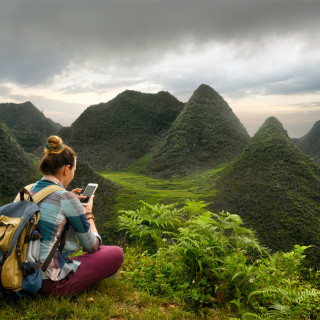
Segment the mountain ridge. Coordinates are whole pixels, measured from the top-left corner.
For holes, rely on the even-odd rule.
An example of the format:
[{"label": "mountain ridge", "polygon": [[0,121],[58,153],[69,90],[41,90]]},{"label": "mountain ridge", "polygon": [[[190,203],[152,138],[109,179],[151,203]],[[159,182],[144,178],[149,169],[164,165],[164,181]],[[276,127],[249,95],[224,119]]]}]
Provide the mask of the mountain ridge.
[{"label": "mountain ridge", "polygon": [[231,160],[240,153],[249,140],[249,136],[246,130],[227,103],[214,89],[207,85],[201,84],[195,91],[168,131],[167,135],[160,146],[152,155],[152,159],[147,170],[153,175],[168,178],[174,174],[182,176],[190,173],[196,170],[205,170],[209,168]]},{"label": "mountain ridge", "polygon": [[0,103],[0,121],[4,122],[15,136],[19,144],[28,152],[33,152],[45,143],[47,137],[58,132],[57,124],[53,124],[53,121],[48,120],[41,111],[36,108],[30,101],[28,101],[20,104],[12,103]]},{"label": "mountain ridge", "polygon": [[320,120],[318,120],[307,134],[300,138],[296,139],[292,139],[296,146],[306,154],[311,157],[313,161],[315,161],[319,166],[320,164]]},{"label": "mountain ridge", "polygon": [[115,170],[121,170],[137,161],[149,153],[154,146],[168,129],[183,107],[183,103],[179,101],[168,92],[160,92],[156,94],[148,94],[130,90],[126,90],[113,99],[106,103],[102,103],[88,107],[70,127],[62,129],[59,133],[65,141],[74,147],[78,152],[80,157],[98,170],[102,170],[107,168]]}]

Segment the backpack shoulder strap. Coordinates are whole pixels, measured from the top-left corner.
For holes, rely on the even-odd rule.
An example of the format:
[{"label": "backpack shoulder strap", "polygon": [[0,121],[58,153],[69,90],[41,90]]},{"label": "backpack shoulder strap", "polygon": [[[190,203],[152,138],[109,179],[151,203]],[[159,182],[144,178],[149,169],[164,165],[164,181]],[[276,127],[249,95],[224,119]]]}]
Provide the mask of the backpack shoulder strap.
[{"label": "backpack shoulder strap", "polygon": [[[36,203],[38,203],[55,191],[64,190],[66,190],[65,189],[59,186],[54,184],[55,185],[51,185],[44,188],[38,192],[33,196],[32,195],[32,200]],[[23,188],[25,189],[30,193],[34,184],[30,184]],[[15,202],[20,200],[20,197],[19,192],[14,201]],[[24,194],[24,199],[27,200],[29,196],[27,195],[29,194]]]},{"label": "backpack shoulder strap", "polygon": [[[57,185],[51,185],[44,188],[38,192],[33,196],[32,197],[34,202],[37,203],[38,203],[48,196],[52,193],[56,191],[62,190],[66,190],[65,189]],[[33,186],[31,186],[30,191],[32,187]],[[28,188],[27,190],[29,191]],[[27,187],[29,187],[28,185]]]}]

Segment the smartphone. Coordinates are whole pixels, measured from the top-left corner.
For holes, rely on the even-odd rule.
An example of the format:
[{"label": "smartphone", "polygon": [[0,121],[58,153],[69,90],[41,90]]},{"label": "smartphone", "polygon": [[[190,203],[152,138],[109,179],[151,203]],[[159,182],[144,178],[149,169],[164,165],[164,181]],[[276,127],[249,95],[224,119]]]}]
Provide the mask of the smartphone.
[{"label": "smartphone", "polygon": [[93,183],[89,183],[85,189],[82,195],[86,197],[80,200],[81,204],[85,206],[89,200],[90,198],[95,192],[98,186],[98,184]]}]

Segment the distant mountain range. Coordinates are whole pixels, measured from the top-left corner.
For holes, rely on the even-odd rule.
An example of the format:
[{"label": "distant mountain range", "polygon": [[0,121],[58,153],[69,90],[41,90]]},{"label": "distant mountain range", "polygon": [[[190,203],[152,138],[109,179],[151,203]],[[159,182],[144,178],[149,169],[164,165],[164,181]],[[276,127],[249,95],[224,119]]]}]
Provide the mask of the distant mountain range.
[{"label": "distant mountain range", "polygon": [[274,117],[268,118],[255,135],[251,139],[246,130],[227,103],[215,90],[206,85],[200,85],[187,103],[183,103],[167,92],[148,94],[129,90],[125,91],[109,102],[91,106],[85,110],[70,127],[64,128],[47,118],[29,102],[22,104],[0,104],[0,197],[11,199],[22,186],[36,180],[39,176],[34,165],[36,159],[31,153],[39,155],[42,151],[47,137],[52,134],[59,134],[66,143],[73,147],[78,155],[78,165],[76,177],[70,188],[77,186],[85,187],[87,182],[99,182],[95,211],[99,228],[107,242],[114,242],[117,236],[113,208],[117,201],[118,187],[100,177],[93,171],[112,170],[123,170],[168,179],[175,176],[179,177],[215,168],[220,164],[227,164],[211,182],[216,192],[212,197],[211,209],[228,211],[240,215],[247,226],[254,229],[262,243],[274,250],[290,250],[294,244],[314,245],[308,258],[312,263],[320,261],[320,218],[320,167],[316,163],[320,164],[320,121],[316,122],[310,132],[300,139],[290,139],[280,122]]},{"label": "distant mountain range", "polygon": [[89,107],[69,128],[63,128],[59,133],[63,139],[77,150],[80,158],[88,162],[97,170],[104,170],[104,169],[137,171],[158,177],[183,176],[195,171],[204,170],[221,163],[230,161],[240,153],[249,140],[249,135],[244,127],[221,96],[207,85],[201,85],[194,93],[189,102],[184,104],[167,92],[160,92],[156,94],[148,94],[131,91],[125,91],[107,103]]},{"label": "distant mountain range", "polygon": [[55,134],[60,130],[62,126],[45,117],[43,113],[38,110],[31,102],[26,102],[21,104],[9,103],[0,103],[0,121],[4,122],[12,132],[21,146],[28,152],[34,152],[39,146],[43,146],[48,136]]}]

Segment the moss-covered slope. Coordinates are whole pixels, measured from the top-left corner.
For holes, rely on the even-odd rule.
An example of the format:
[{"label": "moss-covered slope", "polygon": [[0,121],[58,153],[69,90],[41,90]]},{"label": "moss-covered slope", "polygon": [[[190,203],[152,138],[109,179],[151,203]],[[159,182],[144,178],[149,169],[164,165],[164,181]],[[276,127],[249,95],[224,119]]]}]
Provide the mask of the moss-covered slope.
[{"label": "moss-covered slope", "polygon": [[297,146],[300,149],[305,153],[311,157],[316,163],[320,165],[320,121],[317,121],[314,125],[313,127],[306,135],[299,139],[293,139],[293,141]]},{"label": "moss-covered slope", "polygon": [[186,175],[194,171],[198,171],[212,168],[218,164],[232,160],[240,154],[249,139],[249,135],[244,127],[223,98],[213,89],[206,85],[200,85],[190,99],[169,130],[165,139],[153,155],[151,162],[148,168],[150,173],[161,177],[180,176]]},{"label": "moss-covered slope", "polygon": [[215,198],[213,207],[217,210],[223,210],[239,214],[247,225],[253,228],[257,233],[262,243],[274,250],[290,250],[295,244],[316,246],[308,257],[314,261],[320,262],[320,213],[320,168],[293,144],[277,118],[272,117],[267,119],[260,129],[254,136],[239,158],[225,168],[216,180],[216,186],[219,191]]},{"label": "moss-covered slope", "polygon": [[10,129],[16,138],[19,144],[28,152],[33,152],[39,147],[44,145],[48,136],[57,133],[59,124],[54,124],[44,116],[44,114],[37,109],[31,102],[20,103],[22,104],[8,103],[0,103],[0,121],[3,121]]},{"label": "moss-covered slope", "polygon": [[15,138],[6,125],[0,121],[0,198],[8,198],[12,200],[19,190],[26,185],[32,182],[36,177],[36,168],[31,157],[27,155],[21,146],[17,142]]},{"label": "moss-covered slope", "polygon": [[166,92],[160,92],[156,94],[149,94],[132,91],[125,91],[112,100],[107,103],[103,103],[87,108],[73,124],[70,128],[64,128],[59,132],[65,141],[73,146],[81,157],[95,168],[101,170],[106,168],[110,168],[116,170],[120,170],[130,165],[146,155],[158,142],[169,128],[183,107],[183,103],[178,101],[175,97]]}]

